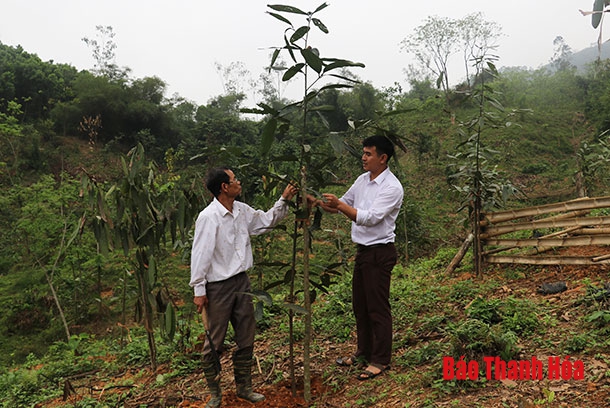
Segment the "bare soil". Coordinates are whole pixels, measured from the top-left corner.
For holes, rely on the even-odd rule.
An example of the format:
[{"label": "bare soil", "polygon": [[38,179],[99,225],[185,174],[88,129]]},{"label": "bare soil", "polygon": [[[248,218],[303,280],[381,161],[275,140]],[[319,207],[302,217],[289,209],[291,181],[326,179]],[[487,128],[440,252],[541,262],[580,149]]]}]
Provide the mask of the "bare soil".
[{"label": "bare soil", "polygon": [[[396,366],[386,373],[368,381],[356,380],[357,368],[336,367],[335,357],[349,355],[352,344],[337,344],[316,338],[316,349],[312,352],[311,377],[311,403],[306,403],[303,397],[303,365],[297,362],[296,370],[297,374],[296,395],[292,392],[288,365],[287,350],[264,340],[258,341],[255,353],[262,358],[270,353],[279,356],[272,362],[257,360],[254,371],[253,382],[255,390],[266,395],[266,400],[255,405],[237,398],[234,389],[231,363],[227,352],[222,359],[223,407],[273,407],[277,408],[326,407],[532,407],[610,407],[610,355],[609,350],[597,350],[593,353],[570,355],[570,361],[582,360],[585,368],[585,379],[551,380],[547,378],[539,380],[494,380],[478,383],[474,386],[457,388],[453,393],[443,393],[431,386],[425,373],[434,367],[440,367],[440,362],[435,361],[415,369]],[[559,322],[548,327],[542,339],[529,339],[521,344],[521,358],[529,360],[534,356],[545,362],[550,356],[567,357],[560,345],[566,339],[589,330],[583,319],[588,312],[580,305],[588,284],[601,284],[609,280],[608,267],[548,267],[526,268],[523,277],[507,279],[503,267],[489,266],[484,280],[493,279],[503,283],[495,296],[506,297],[529,298],[537,302],[545,300]],[[87,397],[104,401],[109,395],[120,393],[119,407],[166,407],[197,408],[206,406],[208,395],[203,375],[200,371],[173,378],[163,386],[157,386],[158,376],[168,372],[169,367],[162,366],[155,372],[142,375],[142,369],[103,379],[95,375],[72,381],[73,392],[69,392],[65,402],[62,398],[37,405],[43,407],[77,406],[77,401]],[[562,293],[544,296],[535,291],[543,282],[565,281],[569,289]],[[446,278],[449,282],[476,278],[462,274]],[[298,349],[294,354],[299,357],[303,354]],[[115,384],[132,384],[123,388]],[[586,249],[570,251],[585,253]],[[437,378],[442,378],[440,371]]]}]

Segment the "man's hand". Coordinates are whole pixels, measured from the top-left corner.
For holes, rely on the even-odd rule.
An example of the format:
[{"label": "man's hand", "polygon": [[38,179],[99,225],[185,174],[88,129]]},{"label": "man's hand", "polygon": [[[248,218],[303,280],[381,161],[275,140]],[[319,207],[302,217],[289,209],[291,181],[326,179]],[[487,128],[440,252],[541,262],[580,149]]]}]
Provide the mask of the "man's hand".
[{"label": "man's hand", "polygon": [[314,208],[321,204],[321,200],[316,199],[313,195],[309,194],[307,194],[306,199],[307,197],[307,202],[308,208]]},{"label": "man's hand", "polygon": [[331,213],[335,213],[340,212],[346,216],[351,220],[355,222],[357,219],[357,209],[348,205],[344,202],[338,199],[335,195],[327,193],[323,194],[324,201],[320,205],[324,210]]},{"label": "man's hand", "polygon": [[205,307],[207,309],[208,304],[208,300],[207,296],[195,296],[193,300],[193,302],[197,307],[197,313],[201,313]]},{"label": "man's hand", "polygon": [[289,201],[297,194],[298,190],[298,189],[291,181],[286,187],[283,193],[282,194],[282,198]]}]

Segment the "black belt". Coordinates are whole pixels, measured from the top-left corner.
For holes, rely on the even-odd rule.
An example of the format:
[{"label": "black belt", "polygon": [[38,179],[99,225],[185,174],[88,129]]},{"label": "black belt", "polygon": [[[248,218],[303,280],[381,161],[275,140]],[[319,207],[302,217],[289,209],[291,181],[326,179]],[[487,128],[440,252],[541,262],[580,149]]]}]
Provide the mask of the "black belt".
[{"label": "black belt", "polygon": [[388,242],[390,243],[383,243],[368,245],[357,244],[357,249],[360,251],[376,248],[383,247],[385,247],[389,245],[393,245],[395,243],[391,242]]}]

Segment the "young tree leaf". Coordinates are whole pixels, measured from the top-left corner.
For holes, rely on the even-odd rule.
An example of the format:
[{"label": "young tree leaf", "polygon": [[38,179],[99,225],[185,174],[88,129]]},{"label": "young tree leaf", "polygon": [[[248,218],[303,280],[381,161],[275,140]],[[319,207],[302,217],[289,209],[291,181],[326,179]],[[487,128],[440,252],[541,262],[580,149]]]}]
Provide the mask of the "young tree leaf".
[{"label": "young tree leaf", "polygon": [[329,74],[329,76],[331,76],[356,84],[362,83],[359,80],[336,74]]},{"label": "young tree leaf", "polygon": [[601,21],[605,4],[605,0],[595,0],[593,5],[592,24],[593,28],[597,28],[599,25]]},{"label": "young tree leaf", "polygon": [[280,15],[276,13],[268,12],[267,13],[279,20],[291,26],[292,28],[292,23],[287,19],[281,15]]},{"label": "young tree leaf", "polygon": [[301,26],[303,27],[300,27],[294,32],[290,38],[290,43],[294,44],[297,41],[303,37],[310,31],[310,27],[306,26]]},{"label": "young tree leaf", "polygon": [[314,14],[320,11],[329,6],[328,3],[324,3],[322,4],[316,8],[316,10],[311,14]]},{"label": "young tree leaf", "polygon": [[298,49],[298,47],[293,46],[289,41],[287,37],[284,34],[285,45],[284,49],[288,50],[290,56],[292,60],[296,63],[297,61],[293,51],[294,49]]},{"label": "young tree leaf", "polygon": [[272,58],[268,69],[269,74],[274,67],[275,62],[277,59],[281,50],[282,49],[275,49],[273,53]]},{"label": "young tree leaf", "polygon": [[353,86],[349,84],[330,84],[324,86],[319,89],[320,92],[324,90],[332,89],[336,89],[353,88]]},{"label": "young tree leaf", "polygon": [[265,155],[269,152],[273,142],[277,125],[277,121],[275,118],[271,118],[265,125],[262,134],[261,153]]},{"label": "young tree leaf", "polygon": [[302,50],[301,49],[301,54],[305,60],[308,65],[318,74],[322,71],[323,65],[322,61],[316,53],[313,48],[307,48]]},{"label": "young tree leaf", "polygon": [[334,59],[332,62],[325,66],[325,72],[329,72],[330,71],[338,68],[351,67],[359,67],[363,68],[366,66],[362,63],[357,63],[350,61],[346,60]]},{"label": "young tree leaf", "polygon": [[329,31],[327,27],[318,19],[317,18],[313,18],[312,21],[316,27],[317,27],[323,32],[327,34],[329,33]]},{"label": "young tree leaf", "polygon": [[170,302],[167,306],[166,312],[164,314],[165,331],[169,339],[173,341],[176,331],[176,314],[172,304]]},{"label": "young tree leaf", "polygon": [[336,132],[331,132],[329,135],[329,141],[331,145],[331,146],[337,155],[342,155],[345,150],[345,146],[342,135]]},{"label": "young tree leaf", "polygon": [[156,263],[155,259],[153,255],[151,255],[149,260],[148,271],[147,280],[147,284],[148,288],[152,288],[153,286],[156,281]]},{"label": "young tree leaf", "polygon": [[319,207],[317,207],[314,215],[314,219],[312,224],[309,228],[310,232],[314,231],[322,229],[321,228],[321,223],[323,215],[323,214]]},{"label": "young tree leaf", "polygon": [[333,111],[335,110],[335,106],[331,105],[321,105],[317,106],[313,106],[309,108],[310,113],[311,112],[318,111]]},{"label": "young tree leaf", "polygon": [[268,7],[276,11],[283,12],[292,13],[296,14],[307,15],[307,13],[302,11],[296,7],[284,5],[268,5]]},{"label": "young tree leaf", "polygon": [[273,301],[271,296],[268,292],[261,290],[253,290],[251,293],[252,295],[269,307],[273,305]]},{"label": "young tree leaf", "polygon": [[284,74],[282,78],[282,81],[286,81],[290,80],[293,76],[300,72],[305,65],[304,63],[299,63],[289,68]]},{"label": "young tree leaf", "polygon": [[299,314],[305,315],[308,313],[306,309],[304,307],[291,303],[284,303],[283,306]]}]

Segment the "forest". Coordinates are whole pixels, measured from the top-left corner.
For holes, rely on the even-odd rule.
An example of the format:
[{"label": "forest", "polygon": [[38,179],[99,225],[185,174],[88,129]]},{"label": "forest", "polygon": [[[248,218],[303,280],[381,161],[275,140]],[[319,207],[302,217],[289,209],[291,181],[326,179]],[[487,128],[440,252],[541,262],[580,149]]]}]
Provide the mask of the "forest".
[{"label": "forest", "polygon": [[[310,13],[287,6],[271,6],[270,17],[287,23],[286,45],[273,53],[268,70],[261,74],[260,102],[251,107],[237,85],[239,64],[219,68],[226,91],[200,106],[177,95],[167,96],[167,84],[159,77],[132,78],[129,68],[114,64],[112,27],[96,27],[108,42],[84,39],[97,64],[90,71],[43,60],[21,47],[0,44],[0,300],[0,407],[204,407],[208,395],[200,365],[204,331],[191,298],[189,263],[195,217],[212,199],[203,182],[208,168],[221,165],[231,167],[244,185],[241,200],[257,208],[270,208],[290,180],[298,184],[303,195],[331,192],[340,196],[361,172],[361,139],[379,133],[394,141],[398,155],[389,165],[404,184],[405,197],[396,231],[400,258],[392,279],[392,307],[395,325],[393,370],[364,385],[332,363],[353,346],[355,323],[351,312],[350,287],[354,250],[346,220],[309,209],[297,200],[285,221],[269,233],[252,238],[256,266],[250,272],[258,322],[255,386],[267,394],[269,407],[606,406],[610,385],[608,273],[603,267],[580,268],[483,265],[481,273],[475,273],[475,256],[470,251],[449,277],[445,269],[472,228],[476,211],[530,206],[610,193],[610,135],[610,63],[606,60],[592,61],[584,72],[569,63],[570,49],[558,36],[555,57],[543,68],[497,67],[492,44],[500,28],[476,15],[456,22],[432,17],[403,42],[421,64],[410,68],[409,85],[378,89],[358,78],[362,64],[315,49],[315,36],[329,34],[322,20],[325,3]],[[443,362],[446,357],[482,362],[485,355],[520,361],[555,356],[584,363],[584,381],[574,378],[539,381],[443,379]],[[456,27],[444,45],[463,48],[467,71],[450,75],[465,79],[452,86],[441,46],[426,42],[428,30],[447,29],[449,22]],[[543,282],[567,280],[569,291],[553,297],[540,297],[535,290]],[[302,100],[283,99],[278,81],[305,81]],[[461,34],[474,27],[484,27],[468,42],[460,42]],[[224,399],[226,406],[241,407],[229,390]],[[231,375],[223,371],[223,383],[231,390]],[[441,64],[425,65],[436,58]]]}]

